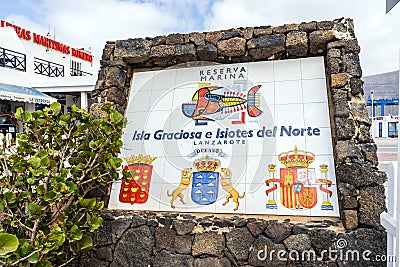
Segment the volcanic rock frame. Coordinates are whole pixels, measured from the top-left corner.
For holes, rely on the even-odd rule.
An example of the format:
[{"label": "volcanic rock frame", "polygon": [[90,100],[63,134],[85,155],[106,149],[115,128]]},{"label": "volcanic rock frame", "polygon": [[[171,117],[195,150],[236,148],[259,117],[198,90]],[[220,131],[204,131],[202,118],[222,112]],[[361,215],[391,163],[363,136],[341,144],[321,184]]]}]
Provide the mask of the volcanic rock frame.
[{"label": "volcanic rock frame", "polygon": [[[133,75],[137,72],[164,69],[185,63],[186,68],[207,61],[215,63],[234,63],[279,60],[323,56],[325,60],[327,83],[341,220],[334,218],[316,221],[311,217],[305,222],[298,222],[282,216],[277,219],[241,217],[222,217],[218,215],[204,216],[199,215],[146,212],[105,211],[103,228],[93,234],[96,249],[78,259],[74,264],[81,266],[298,266],[386,266],[386,261],[379,261],[386,253],[386,233],[380,223],[380,214],[386,210],[384,184],[387,175],[378,169],[377,148],[370,134],[371,125],[363,95],[362,71],[359,60],[360,48],[356,39],[352,20],[342,18],[331,21],[309,22],[272,27],[268,26],[239,28],[210,32],[195,32],[187,34],[173,34],[151,38],[139,38],[107,42],[104,48],[97,82],[93,96],[94,103],[91,107],[91,114],[101,116],[101,104],[111,101],[122,114],[125,109]],[[339,255],[333,260],[326,252],[331,251],[359,251],[359,259]],[[286,260],[280,259],[277,254],[263,255],[264,249],[286,252]],[[289,257],[296,250],[301,257]],[[311,254],[311,258],[301,258],[302,254]],[[361,256],[364,251],[369,257]],[[313,260],[313,253],[318,259]]]}]

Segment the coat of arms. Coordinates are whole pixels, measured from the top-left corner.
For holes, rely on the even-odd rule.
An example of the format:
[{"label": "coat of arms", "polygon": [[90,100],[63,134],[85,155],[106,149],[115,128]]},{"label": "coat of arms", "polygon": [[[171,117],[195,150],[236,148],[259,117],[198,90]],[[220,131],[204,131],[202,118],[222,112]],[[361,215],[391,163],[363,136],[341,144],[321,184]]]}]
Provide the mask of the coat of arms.
[{"label": "coat of arms", "polygon": [[220,172],[217,171],[221,164],[219,160],[207,156],[196,160],[193,164],[197,171],[193,171],[192,168],[187,168],[182,171],[181,181],[179,185],[171,194],[167,193],[171,197],[171,207],[175,209],[174,202],[179,196],[181,203],[186,204],[184,198],[183,191],[189,188],[190,184],[192,185],[191,198],[194,203],[201,205],[207,205],[212,204],[217,200],[219,184],[221,184],[222,188],[228,193],[226,200],[222,205],[225,206],[231,198],[236,205],[234,209],[236,211],[239,206],[239,199],[244,197],[244,194],[240,196],[236,189],[232,185],[232,173],[230,169],[222,167]]},{"label": "coat of arms", "polygon": [[266,185],[271,187],[265,191],[269,198],[269,200],[265,207],[269,209],[278,209],[276,204],[278,184],[280,188],[279,197],[283,206],[290,209],[310,209],[317,205],[318,199],[318,193],[317,189],[319,184],[320,191],[326,193],[321,208],[323,210],[333,210],[333,207],[330,202],[332,191],[328,189],[332,184],[327,175],[328,171],[328,166],[325,164],[321,164],[320,167],[321,178],[317,179],[315,168],[309,168],[309,165],[314,162],[315,158],[314,153],[298,150],[296,145],[293,150],[279,154],[278,159],[281,163],[285,165],[285,168],[280,168],[279,173],[279,178],[275,177],[276,167],[273,163],[269,165],[269,179],[266,180]]},{"label": "coat of arms", "polygon": [[125,158],[128,164],[124,169],[131,171],[132,177],[126,177],[122,179],[121,187],[119,197],[119,201],[123,203],[142,204],[146,202],[148,198],[148,194],[150,187],[151,178],[153,167],[151,164],[156,158],[139,154],[137,157],[133,155],[129,158]]}]

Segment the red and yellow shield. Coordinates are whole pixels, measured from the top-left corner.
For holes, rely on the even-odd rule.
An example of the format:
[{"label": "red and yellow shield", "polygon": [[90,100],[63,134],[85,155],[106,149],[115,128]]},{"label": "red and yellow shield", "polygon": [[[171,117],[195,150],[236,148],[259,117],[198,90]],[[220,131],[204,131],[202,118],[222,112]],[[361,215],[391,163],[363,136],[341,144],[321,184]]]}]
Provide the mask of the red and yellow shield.
[{"label": "red and yellow shield", "polygon": [[298,203],[298,198],[297,200],[298,195],[296,193],[293,186],[296,183],[297,179],[297,173],[296,169],[290,168],[281,168],[280,171],[280,196],[281,202],[285,207],[290,208],[294,208],[296,207]]},{"label": "red and yellow shield", "polygon": [[128,179],[122,179],[122,182],[119,197],[120,202],[133,204],[135,203],[142,204],[146,202],[148,198],[149,191],[152,172],[153,166],[146,164],[135,164],[131,165],[125,166],[125,170],[129,170],[133,173],[133,177]]},{"label": "red and yellow shield", "polygon": [[280,196],[281,202],[285,207],[290,208],[305,208],[309,209],[313,207],[317,204],[317,188],[309,186],[306,187],[302,177],[305,169],[299,168],[280,168],[280,181],[279,179],[280,186]]},{"label": "red and yellow shield", "polygon": [[303,187],[302,191],[299,194],[298,198],[301,206],[305,208],[310,209],[314,207],[317,203],[317,188],[315,187]]}]

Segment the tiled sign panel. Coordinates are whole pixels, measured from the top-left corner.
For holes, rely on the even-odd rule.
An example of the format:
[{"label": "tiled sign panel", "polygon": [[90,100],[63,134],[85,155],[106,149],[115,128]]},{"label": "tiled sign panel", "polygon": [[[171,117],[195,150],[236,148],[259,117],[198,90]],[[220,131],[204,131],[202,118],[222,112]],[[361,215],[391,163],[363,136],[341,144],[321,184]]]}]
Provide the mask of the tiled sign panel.
[{"label": "tiled sign panel", "polygon": [[121,156],[127,160],[125,168],[132,171],[131,176],[114,183],[111,194],[109,208],[140,210],[222,213],[294,215],[305,216],[338,216],[338,205],[324,65],[322,56],[304,59],[204,66],[138,73],[134,74],[126,115],[129,122],[123,134],[124,149]]}]

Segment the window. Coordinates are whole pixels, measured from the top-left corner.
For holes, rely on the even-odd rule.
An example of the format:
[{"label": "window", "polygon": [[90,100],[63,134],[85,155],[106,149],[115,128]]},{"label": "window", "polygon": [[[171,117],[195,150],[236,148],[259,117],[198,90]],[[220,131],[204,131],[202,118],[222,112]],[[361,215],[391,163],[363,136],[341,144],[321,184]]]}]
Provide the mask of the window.
[{"label": "window", "polygon": [[70,63],[71,69],[70,67],[71,72],[71,76],[82,76],[82,64],[73,60],[72,59]]},{"label": "window", "polygon": [[378,136],[381,137],[382,137],[382,122],[379,122],[379,126],[378,130],[379,130]]},{"label": "window", "polygon": [[389,122],[388,125],[388,137],[398,137],[398,122]]}]

